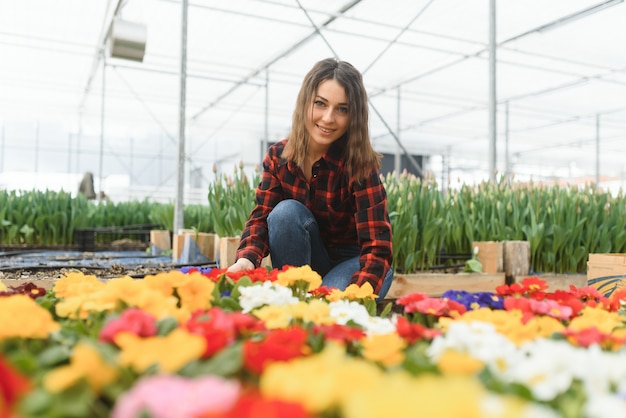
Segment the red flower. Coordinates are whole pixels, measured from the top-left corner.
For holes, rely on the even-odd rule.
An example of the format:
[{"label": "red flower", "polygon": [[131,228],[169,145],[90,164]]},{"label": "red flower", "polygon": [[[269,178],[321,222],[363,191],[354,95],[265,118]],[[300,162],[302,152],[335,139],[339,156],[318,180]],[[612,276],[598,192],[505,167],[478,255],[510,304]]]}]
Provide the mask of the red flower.
[{"label": "red flower", "polygon": [[250,390],[245,392],[230,411],[223,413],[216,413],[202,414],[197,418],[312,418],[306,411],[303,405],[275,399],[264,399],[258,391],[254,390]]},{"label": "red flower", "polygon": [[25,377],[18,373],[0,356],[0,418],[9,418],[13,416],[11,413],[17,401],[30,390],[30,383]]},{"label": "red flower", "polygon": [[572,310],[572,314],[570,318],[571,319],[577,316],[585,305],[579,298],[570,292],[566,291],[559,290],[552,293],[546,294],[546,299],[555,301],[562,305],[570,307]]},{"label": "red flower", "polygon": [[203,336],[206,341],[206,349],[203,355],[204,359],[210,357],[235,341],[241,335],[245,333],[258,331],[263,329],[263,324],[255,318],[249,315],[238,312],[229,313],[225,312],[219,308],[212,308],[208,310],[200,310],[193,313],[190,319],[186,322],[185,327],[189,332]]},{"label": "red flower", "polygon": [[108,321],[100,331],[99,339],[104,342],[113,343],[116,335],[121,332],[128,332],[136,335],[140,337],[149,337],[157,334],[156,320],[153,316],[137,308],[128,308],[118,318]]},{"label": "red flower", "polygon": [[409,294],[397,299],[396,304],[404,306],[406,306],[419,301],[429,298],[428,294],[422,293],[417,292],[415,293]]},{"label": "red flower", "polygon": [[533,294],[538,293],[544,294],[544,290],[549,289],[546,281],[535,276],[533,277],[524,278],[520,283],[514,283],[510,285],[502,285],[496,287],[496,294],[500,296],[530,296],[536,299],[542,298],[544,296],[532,296]]},{"label": "red flower", "polygon": [[526,293],[530,294],[536,292],[547,290],[549,286],[545,280],[541,279],[536,276],[524,278],[521,283]]},{"label": "red flower", "polygon": [[313,328],[313,332],[316,336],[322,334],[325,340],[334,340],[346,344],[360,340],[362,338],[366,335],[362,329],[339,324],[334,324],[330,325],[315,325]]},{"label": "red flower", "polygon": [[257,374],[261,374],[270,363],[278,361],[287,361],[302,356],[307,353],[308,347],[306,344],[308,335],[304,329],[297,327],[293,327],[288,329],[278,329],[269,331],[263,340],[258,341],[254,340],[246,340],[243,347],[244,357],[244,366],[250,371]]},{"label": "red flower", "polygon": [[523,295],[524,291],[523,287],[518,283],[514,283],[510,285],[506,285],[497,286],[495,290],[497,295],[505,297],[506,296]]},{"label": "red flower", "polygon": [[209,271],[201,274],[209,279],[214,282],[217,282],[223,277],[227,270],[226,268],[218,269],[219,268],[214,268]]},{"label": "red flower", "polygon": [[581,347],[587,348],[593,344],[597,344],[605,348],[610,348],[614,345],[620,346],[626,343],[626,338],[619,338],[609,333],[600,332],[595,326],[580,330],[574,330],[568,329],[563,331],[562,334],[567,337],[575,344]]},{"label": "red flower", "polygon": [[396,329],[399,335],[410,344],[413,344],[418,341],[424,339],[431,339],[442,334],[440,330],[431,329],[416,323],[411,323],[406,317],[400,316],[397,318]]},{"label": "red flower", "polygon": [[31,282],[27,282],[17,286],[9,286],[8,290],[0,292],[0,296],[9,296],[19,294],[23,294],[29,296],[34,299],[41,297],[46,295],[46,289],[38,286]]},{"label": "red flower", "polygon": [[332,292],[332,289],[325,286],[319,286],[319,287],[308,292],[312,295],[312,296],[320,298],[324,298]]},{"label": "red flower", "polygon": [[598,300],[605,299],[603,295],[595,288],[591,286],[587,286],[580,288],[570,285],[570,292],[579,299],[583,301],[594,300]]},{"label": "red flower", "polygon": [[407,304],[405,307],[405,312],[407,313],[416,312],[440,318],[441,317],[450,317],[455,313],[460,315],[466,312],[465,306],[458,302],[447,298],[442,299],[440,298],[428,298]]},{"label": "red flower", "polygon": [[273,280],[270,274],[265,267],[261,267],[251,270],[245,270],[231,273],[227,273],[227,277],[228,277],[235,282],[238,282],[241,278],[245,276],[251,279],[252,282],[264,282],[269,280]]}]

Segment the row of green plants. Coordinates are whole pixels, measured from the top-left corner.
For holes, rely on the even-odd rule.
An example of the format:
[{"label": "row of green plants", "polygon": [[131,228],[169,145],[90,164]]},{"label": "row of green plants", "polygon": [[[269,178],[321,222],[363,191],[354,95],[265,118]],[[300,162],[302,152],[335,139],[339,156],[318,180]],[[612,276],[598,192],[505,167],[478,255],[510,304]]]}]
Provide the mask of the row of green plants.
[{"label": "row of green plants", "polygon": [[[387,190],[389,211],[393,229],[394,267],[397,272],[412,273],[451,263],[448,255],[471,254],[474,241],[530,241],[532,271],[539,273],[585,273],[589,253],[626,253],[626,201],[621,191],[616,196],[592,186],[553,186],[515,182],[502,178],[494,182],[466,185],[442,192],[434,179],[422,180],[405,172],[397,176],[389,173],[383,180]],[[72,245],[76,229],[149,224],[159,225],[163,229],[173,229],[174,205],[144,201],[114,203],[89,201],[82,196],[73,196],[65,192],[41,191],[0,191],[0,230],[3,245],[29,244],[42,245]],[[222,237],[239,235],[254,204],[254,189],[259,180],[258,171],[249,180],[240,164],[231,175],[222,174],[208,189],[207,205],[186,205],[184,209],[184,227],[199,232],[213,232]]]},{"label": "row of green plants", "polygon": [[[150,202],[146,200],[114,203],[110,201],[97,202],[91,201],[81,194],[75,195],[62,191],[14,191],[0,190],[0,244],[7,246],[40,246],[61,247],[74,245],[77,231],[102,228],[154,225],[161,229],[172,229],[174,216],[174,204]],[[202,232],[210,232],[214,230],[207,205],[185,205],[184,210],[184,227]],[[114,240],[124,238],[137,238],[122,232],[97,236],[99,240]]]},{"label": "row of green plants", "polygon": [[385,181],[389,202],[389,209],[393,228],[394,262],[398,269],[412,272],[442,264],[442,255],[471,252],[472,241],[530,241],[531,268],[538,273],[586,273],[589,253],[620,253],[626,251],[626,200],[621,191],[616,195],[601,190],[592,184],[581,186],[552,186],[539,184],[515,182],[502,178],[495,182],[485,182],[475,185],[464,184],[443,194],[433,179],[424,180],[404,173],[399,176],[387,175]]}]

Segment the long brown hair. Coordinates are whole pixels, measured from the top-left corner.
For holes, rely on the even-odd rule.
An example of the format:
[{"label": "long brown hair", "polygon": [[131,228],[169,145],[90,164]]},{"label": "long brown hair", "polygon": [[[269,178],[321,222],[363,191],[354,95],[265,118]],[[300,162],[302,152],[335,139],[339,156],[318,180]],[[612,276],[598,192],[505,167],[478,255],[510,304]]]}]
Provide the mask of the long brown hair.
[{"label": "long brown hair", "polygon": [[318,61],[305,76],[297,98],[295,109],[293,113],[292,127],[288,136],[288,140],[282,154],[283,158],[303,167],[308,150],[309,135],[306,129],[306,112],[311,110],[312,101],[317,94],[318,87],[324,81],[331,79],[336,80],[345,90],[348,102],[349,125],[346,134],[347,138],[346,155],[346,168],[351,179],[357,182],[367,177],[373,169],[380,169],[382,155],[375,151],[370,142],[368,122],[368,106],[367,93],[364,86],[361,73],[349,63],[331,58]]}]

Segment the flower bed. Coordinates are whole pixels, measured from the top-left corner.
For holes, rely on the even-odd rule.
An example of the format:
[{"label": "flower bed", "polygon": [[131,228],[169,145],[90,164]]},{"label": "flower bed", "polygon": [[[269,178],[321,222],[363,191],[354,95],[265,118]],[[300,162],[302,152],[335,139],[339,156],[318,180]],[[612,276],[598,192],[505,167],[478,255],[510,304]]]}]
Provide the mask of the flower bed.
[{"label": "flower bed", "polygon": [[626,298],[626,290],[616,291],[609,299],[589,287],[550,292],[543,280],[529,277],[520,283],[499,286],[492,292],[448,291],[436,299],[420,292],[403,296],[393,305],[376,303],[371,286],[349,287],[345,292],[321,287],[321,278],[307,266],[280,271],[260,269],[226,277],[225,270],[194,269],[149,275],[140,280],[124,277],[102,281],[78,272],[69,274],[55,282],[51,292],[28,283],[0,293],[0,416],[39,417],[257,417],[260,410],[264,417],[471,417],[626,417],[626,336],[622,303]]}]

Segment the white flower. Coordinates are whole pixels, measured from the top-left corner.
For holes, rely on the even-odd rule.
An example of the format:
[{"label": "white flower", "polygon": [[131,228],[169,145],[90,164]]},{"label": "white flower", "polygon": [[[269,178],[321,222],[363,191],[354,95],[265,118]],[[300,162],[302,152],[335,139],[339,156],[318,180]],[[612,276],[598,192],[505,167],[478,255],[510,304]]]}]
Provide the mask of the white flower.
[{"label": "white flower", "polygon": [[465,353],[485,363],[495,361],[508,356],[515,351],[515,347],[513,343],[504,336],[498,333],[492,324],[478,321],[469,322],[459,322],[451,322],[445,334],[435,338],[427,350],[427,353],[435,363],[437,362],[440,356],[446,351],[450,349],[461,353]]},{"label": "white flower", "polygon": [[583,416],[587,418],[607,418],[626,417],[626,399],[623,394],[619,395],[613,394],[590,396],[584,406]]},{"label": "white flower", "polygon": [[256,284],[239,288],[240,295],[238,300],[243,313],[247,313],[259,307],[266,305],[274,305],[281,306],[299,303],[299,299],[294,296],[290,288],[276,284],[270,281],[266,281],[261,284]]},{"label": "white flower", "polygon": [[346,325],[350,320],[364,328],[364,332],[368,335],[381,334],[387,334],[396,331],[394,323],[389,318],[371,317],[364,305],[354,301],[341,300],[329,303],[330,311],[329,316],[335,319],[336,324]]},{"label": "white flower", "polygon": [[498,417],[515,416],[522,418],[558,418],[562,416],[552,409],[546,406],[529,402],[525,405],[521,411],[516,411],[517,415],[514,415],[507,409],[509,406],[503,398],[494,394],[488,394],[481,400],[480,405],[483,417],[489,417],[494,418]]},{"label": "white flower", "polygon": [[339,301],[329,303],[330,311],[329,316],[335,319],[337,324],[346,325],[349,321],[353,321],[357,323],[361,323],[367,321],[369,317],[369,314],[364,306],[359,303],[354,301],[341,300]]},{"label": "white flower", "polygon": [[531,390],[533,397],[538,400],[548,401],[565,392],[570,388],[575,377],[572,365],[581,360],[577,354],[578,349],[563,341],[557,341],[545,339],[539,339],[522,345],[514,356],[510,357],[505,367],[498,367],[493,362],[489,365],[491,370],[503,381],[511,383],[519,383]]}]

